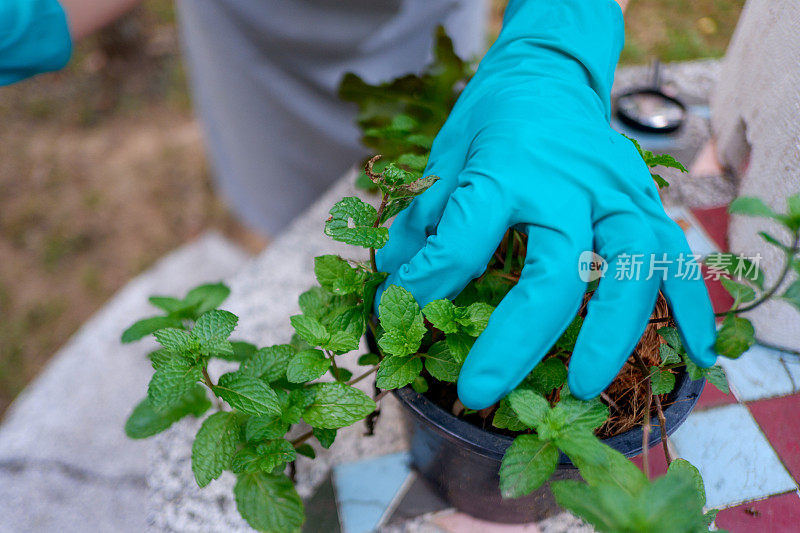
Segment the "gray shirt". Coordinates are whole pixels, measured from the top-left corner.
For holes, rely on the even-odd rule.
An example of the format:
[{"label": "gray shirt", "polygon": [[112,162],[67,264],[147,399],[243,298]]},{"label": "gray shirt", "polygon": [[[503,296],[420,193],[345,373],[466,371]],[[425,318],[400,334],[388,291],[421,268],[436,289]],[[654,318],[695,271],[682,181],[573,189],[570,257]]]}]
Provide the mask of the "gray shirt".
[{"label": "gray shirt", "polygon": [[343,73],[354,72],[371,82],[384,81],[409,72],[418,72],[430,58],[435,26],[445,24],[460,56],[467,58],[481,54],[485,45],[486,0],[178,0],[179,13],[196,106],[204,126],[208,150],[216,183],[234,211],[250,226],[273,236],[332,184],[335,179],[367,153],[358,143],[354,106],[340,102],[335,92]]}]

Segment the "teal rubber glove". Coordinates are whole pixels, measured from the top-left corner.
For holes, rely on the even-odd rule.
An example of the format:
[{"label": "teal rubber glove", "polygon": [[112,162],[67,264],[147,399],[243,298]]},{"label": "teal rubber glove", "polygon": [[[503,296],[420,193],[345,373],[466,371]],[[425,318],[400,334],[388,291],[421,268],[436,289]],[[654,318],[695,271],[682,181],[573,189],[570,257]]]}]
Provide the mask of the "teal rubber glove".
[{"label": "teal rubber glove", "polygon": [[0,0],[0,86],[8,85],[34,75],[63,68],[69,60],[73,48],[65,13],[57,0]]},{"label": "teal rubber glove", "polygon": [[[580,254],[595,249],[608,263],[608,271],[593,296],[570,363],[568,382],[572,394],[584,400],[595,396],[611,383],[641,337],[660,289],[665,293],[691,359],[704,368],[714,364],[715,319],[703,280],[680,277],[678,257],[691,253],[682,230],[666,215],[650,173],[633,144],[610,128],[610,91],[624,36],[622,12],[614,0],[512,0],[507,8],[502,32],[480,65],[433,144],[426,175],[440,176],[440,180],[394,220],[387,246],[377,252],[377,267],[390,274],[377,293],[376,308],[383,290],[393,284],[407,288],[422,306],[435,299],[456,297],[471,280],[481,275],[509,226],[519,228],[528,234],[528,252],[520,279],[495,310],[485,331],[476,341],[463,366],[458,383],[458,395],[466,408],[481,409],[493,404],[516,387],[540,361],[576,315],[587,285],[577,273]],[[649,274],[645,265],[639,278],[613,275],[627,260],[626,255],[672,260],[666,278]]]}]

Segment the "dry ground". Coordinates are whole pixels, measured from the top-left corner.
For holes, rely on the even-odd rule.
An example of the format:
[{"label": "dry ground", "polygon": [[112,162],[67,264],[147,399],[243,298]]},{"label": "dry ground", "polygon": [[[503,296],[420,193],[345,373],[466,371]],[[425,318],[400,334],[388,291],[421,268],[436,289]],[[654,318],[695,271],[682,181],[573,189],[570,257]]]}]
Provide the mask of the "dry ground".
[{"label": "dry ground", "polygon": [[[118,288],[165,253],[210,228],[218,228],[255,252],[265,242],[239,226],[213,193],[197,124],[192,116],[176,40],[172,4],[167,0],[147,0],[143,9],[93,40],[81,44],[70,66],[62,73],[48,75],[0,90],[0,413],[64,341]],[[625,62],[646,62],[656,55],[666,60],[722,55],[744,0],[632,0],[628,17],[628,43],[622,57]],[[492,27],[498,28],[503,1],[496,1]]]}]

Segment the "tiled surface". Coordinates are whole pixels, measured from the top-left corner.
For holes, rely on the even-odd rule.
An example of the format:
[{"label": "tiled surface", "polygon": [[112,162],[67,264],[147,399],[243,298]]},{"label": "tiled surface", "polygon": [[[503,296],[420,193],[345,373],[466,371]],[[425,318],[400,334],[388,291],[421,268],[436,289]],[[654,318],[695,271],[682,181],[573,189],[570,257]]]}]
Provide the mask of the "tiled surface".
[{"label": "tiled surface", "polygon": [[711,384],[707,383],[701,395],[695,408],[697,410],[708,409],[716,406],[738,403],[732,392],[727,394],[721,391]]},{"label": "tiled surface", "polygon": [[800,498],[797,493],[791,492],[759,501],[746,503],[741,505],[720,511],[717,516],[716,523],[718,528],[727,530],[733,533],[796,533],[800,528]]},{"label": "tiled surface", "polygon": [[748,405],[751,413],[782,461],[796,481],[800,481],[800,410],[800,394],[797,394],[755,402]]},{"label": "tiled surface", "polygon": [[371,459],[335,466],[333,472],[333,480],[343,533],[369,533],[375,529],[400,492],[410,475],[408,453],[396,453]]},{"label": "tiled surface", "polygon": [[747,402],[772,397],[786,395],[798,392],[797,383],[790,372],[790,368],[798,374],[796,367],[800,366],[795,355],[787,354],[757,345],[735,360],[720,358],[719,363],[725,370],[730,384],[739,400]]},{"label": "tiled surface", "polygon": [[693,413],[672,436],[672,441],[679,456],[689,461],[699,469],[705,480],[708,507],[722,507],[795,489],[796,485],[745,406],[736,404]]}]

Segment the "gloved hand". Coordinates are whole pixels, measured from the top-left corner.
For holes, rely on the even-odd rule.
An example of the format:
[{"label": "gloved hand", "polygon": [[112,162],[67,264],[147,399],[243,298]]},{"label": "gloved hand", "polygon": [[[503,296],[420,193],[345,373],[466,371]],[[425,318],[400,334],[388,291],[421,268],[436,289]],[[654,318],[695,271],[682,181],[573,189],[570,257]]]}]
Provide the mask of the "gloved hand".
[{"label": "gloved hand", "polygon": [[[691,253],[681,229],[665,213],[649,170],[632,143],[610,128],[610,89],[624,37],[622,12],[614,0],[510,0],[502,32],[481,63],[434,142],[425,175],[439,175],[440,180],[397,217],[390,229],[388,244],[377,253],[377,266],[391,275],[379,289],[375,306],[387,286],[397,284],[410,291],[421,306],[440,298],[454,298],[474,278],[481,275],[508,227],[517,227],[528,234],[528,252],[520,280],[498,306],[465,361],[458,382],[458,394],[465,407],[479,410],[498,401],[526,377],[575,317],[587,286],[578,273],[578,258],[583,251],[594,250],[608,261],[608,271],[592,298],[570,363],[568,382],[572,394],[584,400],[596,396],[612,381],[641,337],[660,289],[665,293],[691,359],[704,368],[714,364],[715,323],[708,295],[703,281],[682,279],[676,270],[678,255]],[[614,274],[627,255],[645,254],[641,276],[632,279]],[[647,280],[650,255],[659,260],[674,260],[664,281],[657,272]]]},{"label": "gloved hand", "polygon": [[71,55],[72,43],[65,13],[57,0],[0,0],[0,86],[8,85],[39,73],[56,70],[65,66]]}]

